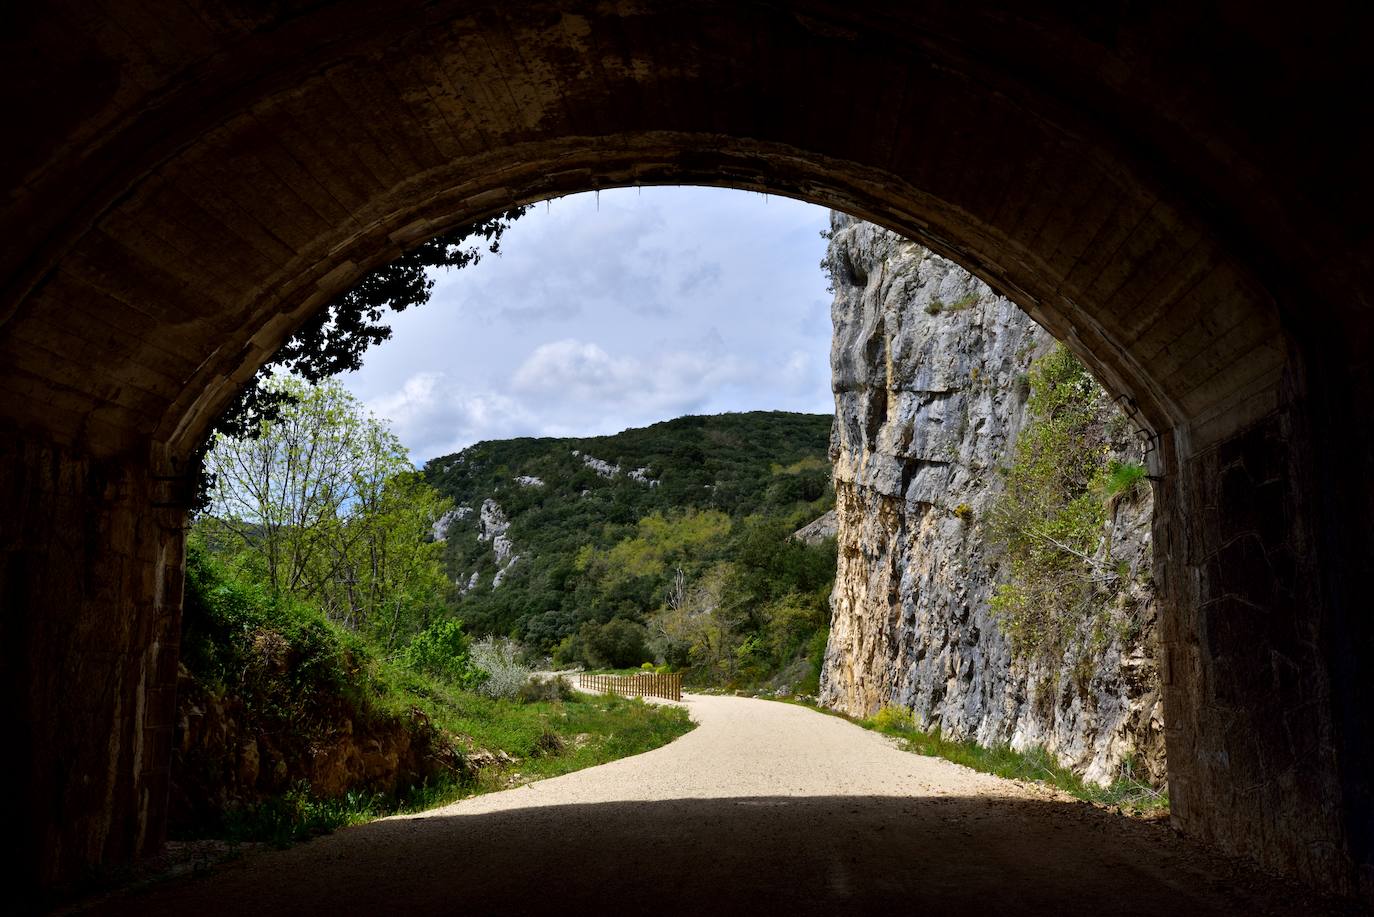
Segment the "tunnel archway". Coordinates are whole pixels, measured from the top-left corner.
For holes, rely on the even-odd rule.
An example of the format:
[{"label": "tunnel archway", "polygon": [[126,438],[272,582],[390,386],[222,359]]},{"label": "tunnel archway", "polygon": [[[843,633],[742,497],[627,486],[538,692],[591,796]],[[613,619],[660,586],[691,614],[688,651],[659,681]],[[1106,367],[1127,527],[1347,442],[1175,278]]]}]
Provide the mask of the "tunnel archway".
[{"label": "tunnel archway", "polygon": [[[1340,156],[1299,139],[1370,119],[1323,102],[1367,67],[1351,24],[1332,19],[1296,39],[1286,18],[1244,10],[1231,17],[1170,3],[1143,14],[1030,7],[1018,16],[978,5],[895,12],[875,4],[647,2],[624,8],[592,4],[370,3],[362,0],[255,10],[170,2],[112,14],[61,1],[14,15],[4,63],[8,106],[32,142],[10,151],[0,321],[0,478],[13,510],[0,526],[5,686],[18,699],[29,759],[10,761],[12,782],[30,789],[20,814],[31,873],[47,884],[148,850],[160,843],[175,683],[187,458],[220,408],[304,318],[371,268],[439,230],[521,203],[601,187],[688,182],[766,191],[836,207],[904,233],[967,266],[1074,348],[1151,432],[1173,815],[1182,830],[1333,888],[1374,894],[1374,751],[1360,672],[1373,628],[1351,591],[1374,542],[1358,520],[1374,501],[1368,470],[1374,434],[1344,422],[1366,414],[1369,267],[1367,134],[1343,128]],[[1339,431],[1342,451],[1319,448]]]}]

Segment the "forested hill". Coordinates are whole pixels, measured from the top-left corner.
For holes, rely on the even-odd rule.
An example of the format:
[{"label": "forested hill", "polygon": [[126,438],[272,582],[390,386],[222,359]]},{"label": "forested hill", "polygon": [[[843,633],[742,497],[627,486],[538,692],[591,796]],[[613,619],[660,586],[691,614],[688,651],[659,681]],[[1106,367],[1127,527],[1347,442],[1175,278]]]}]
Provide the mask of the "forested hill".
[{"label": "forested hill", "polygon": [[810,520],[833,505],[828,454],[831,416],[779,412],[754,412],[680,418],[608,436],[585,438],[525,438],[479,443],[456,454],[435,458],[425,466],[426,479],[456,507],[436,528],[436,537],[446,537],[445,566],[457,592],[456,611],[471,631],[512,635],[547,650],[576,633],[583,624],[622,620],[642,624],[664,604],[666,584],[725,561],[743,534],[766,527],[773,535]]}]

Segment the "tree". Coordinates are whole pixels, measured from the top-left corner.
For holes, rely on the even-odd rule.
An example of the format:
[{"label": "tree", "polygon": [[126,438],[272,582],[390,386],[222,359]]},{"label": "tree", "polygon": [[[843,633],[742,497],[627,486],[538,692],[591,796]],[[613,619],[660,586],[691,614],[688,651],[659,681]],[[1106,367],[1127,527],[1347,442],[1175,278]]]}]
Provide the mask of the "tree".
[{"label": "tree", "polygon": [[648,656],[645,644],[646,633],[643,626],[633,621],[618,617],[603,624],[588,622],[582,625],[582,635],[589,660],[595,665],[612,668],[623,668],[637,666]]},{"label": "tree", "polygon": [[288,595],[317,603],[333,621],[370,634],[392,649],[400,638],[427,626],[440,609],[446,584],[439,564],[439,545],[429,541],[431,526],[449,506],[415,471],[403,446],[382,422],[364,412],[358,401],[334,381],[311,385],[288,376],[277,376],[263,386],[272,394],[283,393],[275,419],[260,418],[252,436],[215,435],[205,461],[213,481],[208,512],[197,521],[210,544],[236,556],[239,564],[257,573],[275,596]]},{"label": "tree", "polygon": [[734,649],[737,644],[736,628],[741,622],[732,618],[725,606],[724,597],[734,571],[729,563],[720,563],[706,570],[693,581],[679,568],[669,589],[664,608],[651,619],[655,647],[666,663],[681,667],[699,668],[704,681],[732,678],[734,673]]},{"label": "tree", "polygon": [[[428,301],[434,284],[427,271],[433,268],[457,269],[478,263],[484,252],[499,254],[500,239],[511,224],[529,209],[523,205],[437,236],[408,251],[390,263],[365,275],[360,281],[313,316],[288,339],[216,421],[209,438],[194,458],[197,478],[193,509],[201,510],[206,506],[213,483],[204,465],[205,453],[217,433],[241,439],[256,436],[264,423],[275,420],[292,397],[291,391],[268,383],[285,371],[311,384],[360,367],[366,349],[391,337],[391,327],[381,322],[384,311],[400,312]],[[478,238],[484,244],[471,244]]]}]

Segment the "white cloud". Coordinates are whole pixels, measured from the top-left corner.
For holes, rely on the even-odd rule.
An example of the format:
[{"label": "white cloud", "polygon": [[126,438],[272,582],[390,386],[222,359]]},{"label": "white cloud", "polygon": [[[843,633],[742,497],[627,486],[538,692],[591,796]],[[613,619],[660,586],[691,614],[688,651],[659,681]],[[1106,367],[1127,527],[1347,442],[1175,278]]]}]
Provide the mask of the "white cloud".
[{"label": "white cloud", "polygon": [[516,392],[554,402],[563,407],[604,404],[620,413],[662,419],[698,409],[723,387],[750,382],[750,370],[737,358],[728,354],[695,350],[656,351],[646,356],[612,356],[597,344],[569,338],[538,346],[513,375],[512,388]]},{"label": "white cloud", "polygon": [[791,389],[795,391],[811,384],[815,373],[815,361],[810,353],[802,350],[793,350],[787,355],[786,360],[779,372],[779,381]]},{"label": "white cloud", "polygon": [[476,441],[527,434],[538,431],[539,422],[518,400],[502,393],[486,390],[474,390],[441,372],[423,372],[410,377],[398,391],[382,395],[367,403],[375,414],[390,421],[394,431],[412,452],[412,457],[421,460],[435,455],[458,450]]},{"label": "white cloud", "polygon": [[389,319],[396,334],[344,382],[380,414],[389,417],[418,460],[484,439],[520,435],[595,435],[695,412],[768,409],[829,411],[829,299],[818,263],[824,246],[818,231],[828,225],[827,211],[788,200],[716,189],[664,188],[577,195],[538,206],[512,226],[502,241],[502,253],[464,270],[438,274],[432,302]]}]

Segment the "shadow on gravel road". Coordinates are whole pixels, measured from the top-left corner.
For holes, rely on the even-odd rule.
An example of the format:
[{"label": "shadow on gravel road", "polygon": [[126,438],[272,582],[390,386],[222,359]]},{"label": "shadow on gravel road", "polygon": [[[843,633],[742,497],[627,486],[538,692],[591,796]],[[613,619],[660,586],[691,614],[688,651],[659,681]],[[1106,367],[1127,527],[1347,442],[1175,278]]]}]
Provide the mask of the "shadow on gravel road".
[{"label": "shadow on gravel road", "polygon": [[378,914],[578,914],[582,913],[731,915],[966,914],[974,915],[1105,914],[1109,915],[1362,913],[1261,875],[1177,837],[1162,825],[1133,822],[1083,804],[990,797],[852,797],[835,796],[703,799],[555,806],[479,814],[397,818],[348,829],[289,850],[256,854],[199,879],[181,880],[99,903],[90,913],[155,915]]}]

